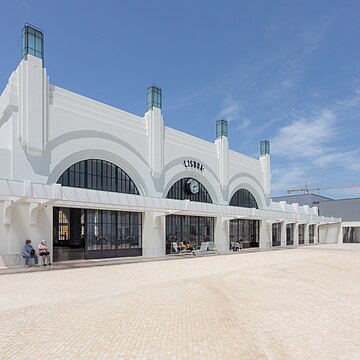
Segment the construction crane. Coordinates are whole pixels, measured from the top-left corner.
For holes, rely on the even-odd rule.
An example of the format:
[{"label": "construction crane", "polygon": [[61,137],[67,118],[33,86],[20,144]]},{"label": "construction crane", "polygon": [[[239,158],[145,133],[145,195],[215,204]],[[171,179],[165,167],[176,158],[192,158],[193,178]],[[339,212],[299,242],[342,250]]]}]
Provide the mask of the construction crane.
[{"label": "construction crane", "polygon": [[310,190],[311,191],[329,190],[338,189],[356,188],[360,188],[360,184],[356,184],[340,185],[336,186],[320,187],[313,187],[313,188],[308,186],[307,182],[305,182],[305,186],[303,188],[295,189],[289,189],[288,188],[287,193],[299,192],[303,192],[304,194],[308,194]]}]

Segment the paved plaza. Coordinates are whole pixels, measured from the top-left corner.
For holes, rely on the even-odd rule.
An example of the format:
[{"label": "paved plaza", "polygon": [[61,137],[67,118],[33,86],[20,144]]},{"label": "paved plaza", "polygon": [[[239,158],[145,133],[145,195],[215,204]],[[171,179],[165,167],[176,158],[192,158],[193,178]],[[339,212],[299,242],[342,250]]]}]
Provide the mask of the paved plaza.
[{"label": "paved plaza", "polygon": [[201,257],[187,257],[170,261],[145,262],[97,267],[57,270],[40,270],[35,272],[0,275],[0,359],[253,359],[360,359],[360,244],[358,249],[332,246],[316,246],[293,249]]}]

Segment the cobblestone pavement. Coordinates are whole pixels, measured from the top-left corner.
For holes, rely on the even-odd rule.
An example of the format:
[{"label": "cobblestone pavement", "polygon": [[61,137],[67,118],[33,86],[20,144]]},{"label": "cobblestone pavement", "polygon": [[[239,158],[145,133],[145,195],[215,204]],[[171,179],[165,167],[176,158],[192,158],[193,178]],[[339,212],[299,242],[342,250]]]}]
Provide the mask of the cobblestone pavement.
[{"label": "cobblestone pavement", "polygon": [[360,359],[360,252],[318,246],[229,256],[196,257],[174,261],[164,261],[86,268],[4,275],[0,276],[0,359],[244,359]]}]

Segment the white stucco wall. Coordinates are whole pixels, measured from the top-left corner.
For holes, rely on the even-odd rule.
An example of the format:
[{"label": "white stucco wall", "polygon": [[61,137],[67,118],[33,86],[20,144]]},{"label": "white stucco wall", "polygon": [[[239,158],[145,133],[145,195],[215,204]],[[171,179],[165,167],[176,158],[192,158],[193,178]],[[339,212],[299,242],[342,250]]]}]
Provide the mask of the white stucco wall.
[{"label": "white stucco wall", "polygon": [[342,241],[341,236],[341,223],[335,223],[337,224],[333,224],[323,225],[319,226],[319,243],[322,244],[331,244],[338,243]]},{"label": "white stucco wall", "polygon": [[[41,67],[41,60],[30,55],[27,60],[23,60],[9,79],[9,84],[1,100],[2,108],[11,114],[1,117],[0,126],[0,154],[4,155],[1,160],[0,177],[44,183],[55,183],[61,174],[71,165],[81,160],[92,158],[98,158],[112,162],[126,171],[138,187],[141,194],[159,197],[164,197],[172,184],[182,177],[188,176],[196,178],[208,189],[214,203],[227,204],[236,190],[244,188],[252,192],[261,208],[269,206],[267,184],[270,177],[270,169],[266,162],[240,154],[228,149],[227,138],[222,138],[209,142],[165,126],[161,111],[155,108],[140,117],[104,104],[50,84],[45,69]],[[203,172],[185,167],[181,164],[187,159],[194,160],[204,165]],[[13,96],[13,106],[9,105],[9,94]],[[7,156],[10,151],[13,156]]]}]

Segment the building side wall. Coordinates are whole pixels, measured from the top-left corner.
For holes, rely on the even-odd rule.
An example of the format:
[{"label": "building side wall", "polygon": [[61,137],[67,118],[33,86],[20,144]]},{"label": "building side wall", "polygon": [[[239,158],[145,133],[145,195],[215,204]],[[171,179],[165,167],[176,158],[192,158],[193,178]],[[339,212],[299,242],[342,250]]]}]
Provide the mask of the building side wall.
[{"label": "building side wall", "polygon": [[325,201],[320,202],[320,214],[324,216],[328,216],[341,217],[343,221],[360,221],[360,199],[345,199],[341,200]]}]

